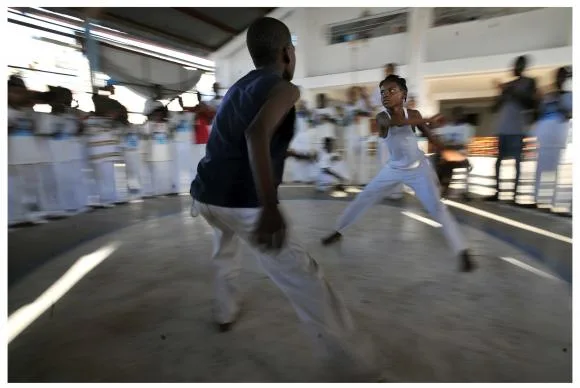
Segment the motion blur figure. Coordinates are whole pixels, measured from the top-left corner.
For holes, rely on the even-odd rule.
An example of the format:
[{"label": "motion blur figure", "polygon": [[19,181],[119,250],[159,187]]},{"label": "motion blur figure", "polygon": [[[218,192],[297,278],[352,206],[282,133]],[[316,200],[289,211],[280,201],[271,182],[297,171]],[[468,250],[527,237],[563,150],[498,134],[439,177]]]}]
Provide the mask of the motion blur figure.
[{"label": "motion blur figure", "polygon": [[[295,127],[295,134],[289,146],[289,150],[299,154],[306,154],[315,155],[316,153],[314,146],[310,129],[310,123],[309,112],[304,102],[300,101],[297,105]],[[314,182],[316,171],[315,163],[312,160],[296,158],[292,158],[286,162],[292,182],[309,183]]]},{"label": "motion blur figure", "polygon": [[568,142],[570,126],[569,121],[572,116],[572,92],[568,90],[566,83],[571,79],[571,69],[562,66],[556,72],[552,91],[546,94],[541,102],[540,109],[540,117],[535,128],[538,148],[536,174],[535,199],[537,206],[548,205],[556,206],[557,194],[558,168],[562,154],[566,147]]},{"label": "motion blur figure", "polygon": [[318,164],[318,168],[319,170],[316,185],[317,190],[322,191],[327,191],[333,189],[344,190],[343,185],[347,183],[349,179],[347,168],[345,164],[334,150],[334,144],[335,140],[331,138],[326,138],[324,141],[324,147],[319,157]]},{"label": "motion blur figure", "polygon": [[439,180],[442,188],[441,193],[441,197],[447,197],[449,193],[449,188],[453,175],[454,169],[465,169],[465,190],[463,194],[464,199],[469,199],[469,174],[471,166],[467,158],[468,154],[468,147],[474,135],[475,131],[473,127],[465,121],[465,115],[464,110],[461,106],[453,107],[452,114],[452,121],[434,131],[446,149],[456,150],[465,156],[465,160],[456,162],[444,160],[439,153],[437,154],[436,169]]},{"label": "motion blur figure", "polygon": [[150,138],[149,149],[147,155],[147,162],[150,172],[153,195],[158,196],[168,195],[176,192],[174,185],[173,170],[173,159],[171,153],[172,147],[170,137],[170,130],[168,122],[168,112],[166,107],[159,101],[152,101],[146,109],[147,122],[143,125],[145,133]]},{"label": "motion blur figure", "polygon": [[40,172],[39,167],[39,153],[35,136],[35,114],[31,107],[31,95],[22,79],[12,75],[8,81],[8,195],[9,199],[8,210],[9,225],[13,225],[27,222],[42,223],[44,215],[41,210],[42,205],[41,200]]},{"label": "motion blur figure", "polygon": [[498,135],[498,154],[495,167],[496,179],[496,194],[486,199],[494,202],[499,199],[500,185],[500,173],[502,160],[515,158],[515,170],[516,168],[513,202],[517,200],[517,192],[519,181],[523,149],[523,142],[528,123],[531,119],[527,113],[537,108],[536,89],[535,79],[524,76],[528,61],[527,56],[521,56],[516,59],[514,66],[513,75],[518,78],[510,82],[498,85],[501,91],[493,109],[498,111],[496,126],[496,131]]}]

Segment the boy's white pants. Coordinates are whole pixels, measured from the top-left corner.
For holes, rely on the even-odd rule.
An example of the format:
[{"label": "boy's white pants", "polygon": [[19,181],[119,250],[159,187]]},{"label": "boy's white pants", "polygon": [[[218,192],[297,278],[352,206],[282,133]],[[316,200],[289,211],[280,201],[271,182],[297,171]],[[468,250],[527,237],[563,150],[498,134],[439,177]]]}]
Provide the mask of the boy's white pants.
[{"label": "boy's white pants", "polygon": [[371,207],[382,200],[402,183],[412,188],[416,196],[433,219],[442,225],[444,236],[455,255],[468,248],[459,230],[456,222],[445,205],[440,200],[439,190],[435,173],[428,161],[424,158],[416,168],[408,169],[394,169],[387,164],[382,169],[355,199],[347,207],[339,219],[335,230],[341,233],[358,219]]},{"label": "boy's white pants", "polygon": [[252,250],[265,271],[291,302],[299,317],[306,325],[309,332],[325,351],[335,354],[341,354],[356,358],[364,356],[359,353],[364,351],[358,335],[355,336],[355,329],[351,315],[344,304],[327,282],[319,266],[296,238],[289,229],[285,245],[279,252],[271,253],[261,251],[251,242],[250,235],[255,230],[261,212],[261,208],[227,208],[204,204],[197,201],[193,204],[214,230],[213,264],[215,271],[215,317],[218,323],[228,323],[234,321],[239,310],[240,294],[237,281],[241,268],[241,258],[239,254],[240,240],[247,244]]}]

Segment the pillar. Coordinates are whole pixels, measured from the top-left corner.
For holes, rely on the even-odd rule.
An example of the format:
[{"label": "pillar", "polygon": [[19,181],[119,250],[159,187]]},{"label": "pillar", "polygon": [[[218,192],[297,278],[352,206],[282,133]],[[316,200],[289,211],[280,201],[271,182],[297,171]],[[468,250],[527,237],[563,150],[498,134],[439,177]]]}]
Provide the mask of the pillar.
[{"label": "pillar", "polygon": [[426,55],[427,35],[432,23],[433,15],[433,8],[429,7],[412,7],[408,13],[408,17],[407,68],[407,72],[406,76],[409,93],[415,96],[418,108],[425,117],[434,114],[434,105],[430,100],[424,75],[424,65],[426,61]]}]

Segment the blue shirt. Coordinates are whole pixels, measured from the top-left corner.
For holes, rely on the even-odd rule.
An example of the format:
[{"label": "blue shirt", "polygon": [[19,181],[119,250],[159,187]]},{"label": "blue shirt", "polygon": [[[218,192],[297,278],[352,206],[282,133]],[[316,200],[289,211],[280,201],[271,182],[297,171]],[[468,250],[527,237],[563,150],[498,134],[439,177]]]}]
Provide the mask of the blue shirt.
[{"label": "blue shirt", "polygon": [[[238,81],[228,90],[221,103],[215,116],[206,149],[206,154],[197,167],[197,175],[191,185],[190,193],[194,199],[210,205],[233,208],[255,208],[261,206],[257,193],[250,163],[245,133],[251,123],[266,101],[274,86],[281,80],[280,76],[268,70],[259,69],[252,71]],[[270,148],[270,153],[276,187],[281,183],[288,146],[294,134],[295,108],[292,108],[272,137]]]}]

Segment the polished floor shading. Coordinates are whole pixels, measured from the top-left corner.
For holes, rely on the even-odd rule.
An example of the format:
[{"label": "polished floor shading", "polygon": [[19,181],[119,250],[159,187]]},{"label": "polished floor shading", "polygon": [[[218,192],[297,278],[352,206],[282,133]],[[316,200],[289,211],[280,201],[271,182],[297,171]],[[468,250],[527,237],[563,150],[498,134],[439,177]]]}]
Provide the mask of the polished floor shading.
[{"label": "polished floor shading", "polygon": [[[102,228],[82,241],[62,234],[69,219],[62,221],[62,232],[52,234],[52,243],[45,235],[38,249],[70,238],[69,247],[52,248],[50,261],[20,240],[11,247],[9,262],[37,254],[39,260],[20,271],[9,289],[10,330],[23,330],[8,346],[9,382],[310,382],[331,380],[329,373],[313,355],[312,348],[289,303],[258,266],[245,247],[241,279],[245,292],[242,316],[232,331],[220,334],[212,324],[211,230],[202,218],[190,218],[187,199],[183,198],[158,199],[138,206],[158,209],[138,215],[122,207],[79,216],[78,227],[90,234],[91,228]],[[472,274],[460,274],[438,227],[412,203],[377,205],[346,234],[342,242],[326,248],[319,244],[347,203],[317,196],[318,200],[301,198],[282,201],[294,233],[298,234],[350,307],[358,324],[374,341],[385,380],[396,382],[570,382],[572,377],[572,309],[570,285],[520,249],[468,225],[461,226],[472,247],[480,269]],[[17,230],[9,234],[9,245],[25,234],[30,246],[51,224],[32,229]],[[39,318],[16,320],[25,311]]]}]

